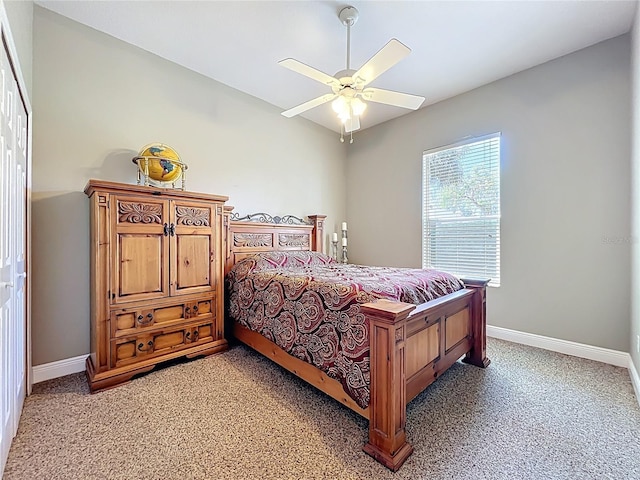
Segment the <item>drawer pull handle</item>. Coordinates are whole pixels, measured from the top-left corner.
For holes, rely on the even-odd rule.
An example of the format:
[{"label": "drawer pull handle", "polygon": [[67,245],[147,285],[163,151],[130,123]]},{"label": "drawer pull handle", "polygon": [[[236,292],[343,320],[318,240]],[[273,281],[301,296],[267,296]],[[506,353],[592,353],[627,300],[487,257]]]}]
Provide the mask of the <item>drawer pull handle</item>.
[{"label": "drawer pull handle", "polygon": [[145,345],[144,343],[140,342],[137,347],[139,351],[146,351],[150,350],[153,346],[153,341],[148,341],[147,344],[148,348],[144,349]]},{"label": "drawer pull handle", "polygon": [[196,304],[193,308],[193,311],[196,312],[198,311],[198,307]]},{"label": "drawer pull handle", "polygon": [[147,325],[153,322],[154,318],[152,313],[148,313],[146,316],[146,320],[145,318],[142,314],[138,315],[137,320],[140,325]]},{"label": "drawer pull handle", "polygon": [[194,341],[195,339],[196,341],[199,335],[199,333],[197,330],[193,332]]},{"label": "drawer pull handle", "polygon": [[190,338],[191,332],[187,332],[186,335],[185,334],[187,340],[191,339]]},{"label": "drawer pull handle", "polygon": [[167,223],[164,223],[163,228],[164,237],[169,235],[169,227]]}]

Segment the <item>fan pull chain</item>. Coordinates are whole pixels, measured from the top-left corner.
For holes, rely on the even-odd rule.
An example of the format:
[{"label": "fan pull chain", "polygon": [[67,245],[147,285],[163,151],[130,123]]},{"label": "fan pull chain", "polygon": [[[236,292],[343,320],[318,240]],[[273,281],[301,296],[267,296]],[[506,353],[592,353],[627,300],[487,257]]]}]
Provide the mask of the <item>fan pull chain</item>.
[{"label": "fan pull chain", "polygon": [[341,124],[341,134],[340,139],[341,143],[344,143],[344,124]]},{"label": "fan pull chain", "polygon": [[353,144],[353,131],[350,132],[351,137],[350,140],[350,144]]}]

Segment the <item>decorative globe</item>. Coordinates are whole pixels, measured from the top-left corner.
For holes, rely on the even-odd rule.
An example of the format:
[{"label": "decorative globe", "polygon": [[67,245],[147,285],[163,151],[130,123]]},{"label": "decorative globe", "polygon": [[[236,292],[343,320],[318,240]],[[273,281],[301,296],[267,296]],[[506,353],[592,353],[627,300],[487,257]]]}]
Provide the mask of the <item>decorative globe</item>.
[{"label": "decorative globe", "polygon": [[178,180],[182,176],[183,172],[186,167],[175,150],[167,145],[159,143],[155,143],[143,147],[138,156],[133,158],[133,162],[137,164],[140,171],[143,175],[148,174],[148,177],[154,181],[172,183]]}]

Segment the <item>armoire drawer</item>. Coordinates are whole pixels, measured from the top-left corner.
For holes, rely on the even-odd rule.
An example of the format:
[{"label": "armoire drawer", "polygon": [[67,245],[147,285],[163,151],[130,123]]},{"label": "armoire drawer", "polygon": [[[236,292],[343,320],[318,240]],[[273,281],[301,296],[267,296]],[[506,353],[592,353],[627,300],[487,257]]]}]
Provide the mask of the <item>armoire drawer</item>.
[{"label": "armoire drawer", "polygon": [[186,322],[215,318],[215,297],[209,296],[198,300],[180,301],[171,304],[153,307],[149,304],[142,306],[112,310],[110,315],[111,333],[111,338],[115,338],[137,334],[161,327],[168,327]]},{"label": "armoire drawer", "polygon": [[120,337],[111,340],[110,368],[115,368],[135,363],[145,359],[164,355],[168,353],[188,348],[197,345],[213,341],[215,329],[212,321],[195,324],[191,323],[187,326],[177,327],[145,332],[134,336]]}]

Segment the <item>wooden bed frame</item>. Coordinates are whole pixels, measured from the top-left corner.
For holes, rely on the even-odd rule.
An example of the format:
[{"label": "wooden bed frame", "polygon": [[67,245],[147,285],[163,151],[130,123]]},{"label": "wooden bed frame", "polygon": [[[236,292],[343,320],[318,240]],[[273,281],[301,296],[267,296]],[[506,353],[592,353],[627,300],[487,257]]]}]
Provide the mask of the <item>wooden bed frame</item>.
[{"label": "wooden bed frame", "polygon": [[[339,381],[331,378],[316,367],[290,355],[265,337],[234,322],[229,327],[236,339],[254,349],[369,420],[369,439],[363,450],[393,471],[397,471],[413,451],[413,447],[407,442],[405,430],[407,404],[461,357],[464,362],[484,368],[491,363],[486,356],[486,319],[485,294],[487,281],[463,280],[467,288],[420,305],[383,300],[361,305],[361,311],[368,316],[370,327],[370,405],[364,410],[347,395]],[[232,207],[225,207],[225,216],[227,255],[225,273],[240,259],[258,252],[300,250],[322,251],[324,215],[312,215],[308,217],[311,224],[293,224],[295,217],[271,217],[265,214],[254,214],[239,220],[231,215]]]}]

